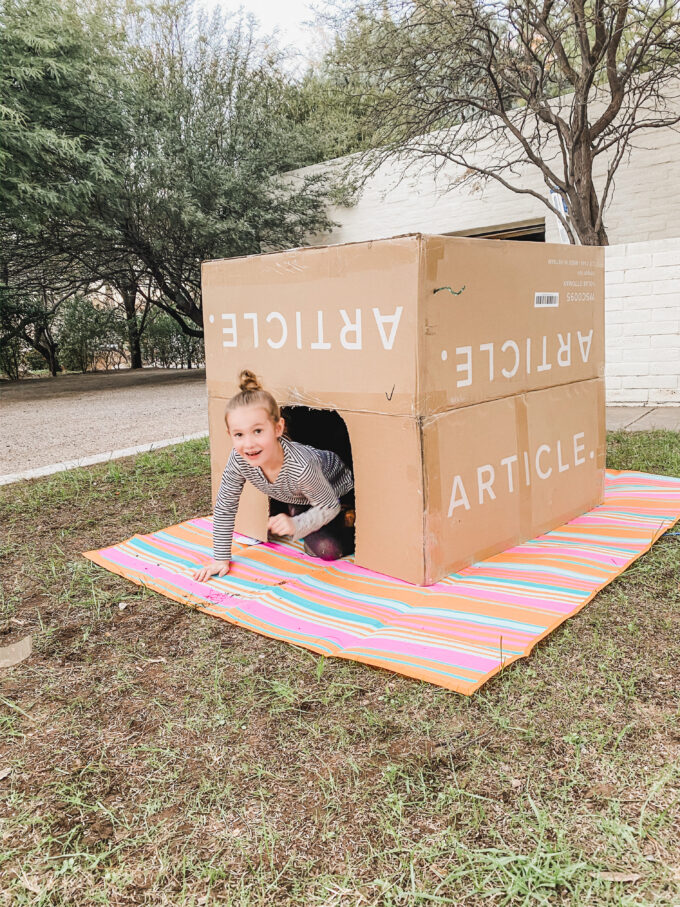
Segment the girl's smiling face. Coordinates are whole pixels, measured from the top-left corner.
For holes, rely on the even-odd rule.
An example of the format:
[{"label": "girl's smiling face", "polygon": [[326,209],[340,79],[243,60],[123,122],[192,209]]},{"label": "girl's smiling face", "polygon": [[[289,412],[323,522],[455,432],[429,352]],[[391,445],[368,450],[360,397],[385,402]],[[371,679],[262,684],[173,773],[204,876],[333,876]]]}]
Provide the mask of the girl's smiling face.
[{"label": "girl's smiling face", "polygon": [[228,414],[227,427],[235,449],[246,462],[261,468],[279,465],[283,453],[278,440],[284,432],[284,419],[273,422],[267,408],[255,405],[236,408]]}]

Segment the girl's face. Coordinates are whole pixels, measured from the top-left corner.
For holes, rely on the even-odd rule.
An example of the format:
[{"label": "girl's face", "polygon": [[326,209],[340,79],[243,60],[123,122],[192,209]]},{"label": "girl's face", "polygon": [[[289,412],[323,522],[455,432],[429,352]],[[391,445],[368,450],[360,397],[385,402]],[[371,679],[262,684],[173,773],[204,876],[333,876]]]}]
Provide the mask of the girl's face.
[{"label": "girl's face", "polygon": [[281,448],[278,440],[282,435],[284,428],[284,421],[281,417],[277,423],[273,422],[267,409],[260,406],[255,405],[237,408],[228,414],[227,427],[235,449],[248,463],[261,467],[276,463],[281,454]]}]

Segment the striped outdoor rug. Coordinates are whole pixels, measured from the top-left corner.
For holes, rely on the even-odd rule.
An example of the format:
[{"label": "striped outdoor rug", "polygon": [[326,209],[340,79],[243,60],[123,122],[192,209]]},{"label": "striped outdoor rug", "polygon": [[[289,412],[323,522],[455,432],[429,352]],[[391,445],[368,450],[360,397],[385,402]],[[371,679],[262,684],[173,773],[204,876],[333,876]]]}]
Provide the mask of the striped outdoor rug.
[{"label": "striped outdoor rug", "polygon": [[303,646],[320,654],[354,660],[424,680],[469,695],[503,667],[528,654],[536,643],[589,601],[680,518],[680,478],[608,470],[604,504],[547,534],[462,570],[427,588],[417,587],[355,566],[351,558],[329,564],[304,556],[301,544],[235,544],[232,568],[228,576],[199,585],[190,578],[193,570],[211,556],[211,519],[195,519],[149,535],[138,535],[113,547],[85,553],[95,563],[176,600],[197,605],[200,610],[265,635]]}]

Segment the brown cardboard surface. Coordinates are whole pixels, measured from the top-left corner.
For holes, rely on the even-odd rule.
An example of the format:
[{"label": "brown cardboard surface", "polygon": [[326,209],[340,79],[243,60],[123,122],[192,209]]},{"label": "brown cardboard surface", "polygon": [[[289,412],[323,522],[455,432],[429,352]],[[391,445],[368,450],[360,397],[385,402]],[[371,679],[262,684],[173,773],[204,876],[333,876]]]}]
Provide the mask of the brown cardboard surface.
[{"label": "brown cardboard surface", "polygon": [[545,387],[604,376],[604,256],[601,248],[556,246],[539,243],[519,243],[438,236],[423,237],[420,290],[419,413],[429,414]]},{"label": "brown cardboard surface", "polygon": [[[353,452],[356,501],[356,564],[417,584],[429,584],[465,566],[528,540],[598,505],[602,498],[605,456],[604,381],[595,379],[477,404],[433,417],[422,424],[417,418],[341,412],[349,432]],[[236,531],[264,541],[268,513],[267,498],[246,483],[237,516]],[[231,447],[223,421],[225,399],[210,399],[214,493]]]},{"label": "brown cardboard surface", "polygon": [[528,449],[536,452],[535,472],[550,473],[545,480],[539,476],[533,487],[531,497],[531,526],[528,538],[541,534],[558,524],[562,524],[602,502],[606,453],[605,400],[604,380],[596,380],[540,391],[527,395]]},{"label": "brown cardboard surface", "polygon": [[423,434],[426,498],[426,583],[431,583],[448,574],[536,536],[596,506],[602,500],[605,456],[604,383],[599,378],[479,404],[439,415],[425,424]]},{"label": "brown cardboard surface", "polygon": [[416,375],[419,236],[407,236],[395,240],[306,249],[204,263],[202,273],[207,379],[211,393],[229,398],[236,391],[235,378],[244,367],[256,372],[279,401],[318,407],[400,414],[412,414],[416,392]]},{"label": "brown cardboard surface", "polygon": [[[357,564],[418,584],[432,583],[448,573],[535,536],[598,504],[601,498],[604,464],[603,316],[604,312],[602,249],[415,235],[374,242],[306,249],[203,264],[203,278],[213,497],[231,447],[222,418],[227,399],[237,391],[237,375],[244,367],[255,371],[280,404],[336,410],[346,422],[352,446],[356,492]],[[267,498],[246,484],[236,521],[237,531],[262,540],[266,538]]]},{"label": "brown cardboard surface", "polygon": [[340,413],[346,422],[351,440],[354,463],[356,510],[356,545],[355,562],[361,566],[417,584],[425,583],[423,526],[424,522],[423,477],[421,461],[421,441],[419,421],[411,417],[378,416],[364,413]]},{"label": "brown cardboard surface", "polygon": [[[426,582],[434,582],[450,571],[469,564],[478,553],[501,550],[514,544],[521,534],[521,505],[523,497],[518,499],[505,488],[497,488],[495,500],[485,493],[483,504],[479,503],[476,469],[513,453],[518,447],[517,400],[511,397],[448,413],[431,420],[423,428],[424,462],[427,509],[425,519],[426,544],[424,553]],[[449,515],[452,497],[455,505]]]},{"label": "brown cardboard surface", "polygon": [[212,500],[214,504],[219,487],[221,477],[232,447],[230,439],[224,421],[224,416],[227,398],[215,397],[209,394],[208,401],[209,434],[210,442],[211,479]]},{"label": "brown cardboard surface", "polygon": [[236,391],[236,375],[245,367],[257,372],[279,401],[316,407],[391,414],[427,415],[531,390],[604,376],[604,262],[603,249],[414,234],[375,242],[309,248],[203,263],[203,298],[208,386],[213,395],[228,397]]}]

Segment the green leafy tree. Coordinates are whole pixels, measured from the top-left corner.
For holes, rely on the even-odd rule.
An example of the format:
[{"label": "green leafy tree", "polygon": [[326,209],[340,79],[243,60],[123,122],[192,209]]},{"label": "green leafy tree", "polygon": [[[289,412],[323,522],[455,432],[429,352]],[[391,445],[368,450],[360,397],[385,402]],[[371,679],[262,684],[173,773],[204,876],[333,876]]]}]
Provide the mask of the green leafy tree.
[{"label": "green leafy tree", "polygon": [[83,13],[74,3],[51,0],[0,0],[0,201],[0,218],[30,234],[39,232],[51,216],[62,219],[81,211],[99,186],[115,179],[110,155],[111,143],[122,125],[113,114],[121,108],[114,103],[119,84],[117,54],[122,38],[97,12]]},{"label": "green leafy tree", "polygon": [[30,348],[42,357],[52,376],[56,376],[61,368],[58,355],[58,339],[55,328],[61,306],[70,293],[64,297],[45,286],[41,289],[21,295],[17,293],[5,293],[0,296],[0,348]]},{"label": "green leafy tree", "polygon": [[0,342],[0,374],[4,375],[11,380],[18,380],[21,374],[21,367],[24,357],[25,351],[25,347],[20,338],[15,335]]},{"label": "green leafy tree", "polygon": [[142,350],[144,361],[149,365],[159,366],[163,368],[179,367],[190,369],[204,364],[204,349],[202,339],[191,336],[185,333],[174,319],[166,313],[157,309],[151,314],[142,339]]},{"label": "green leafy tree", "polygon": [[60,370],[54,326],[62,302],[88,286],[93,279],[80,260],[81,247],[70,225],[94,204],[97,193],[117,180],[112,153],[115,140],[122,130],[121,81],[117,57],[122,37],[108,19],[94,8],[83,11],[74,3],[55,0],[0,0],[0,344],[27,344],[44,358],[53,376]]},{"label": "green leafy tree", "polygon": [[[368,121],[365,101],[350,78],[331,65],[329,56],[307,68],[300,78],[286,85],[285,112],[293,127],[304,137],[307,153],[301,164],[312,164],[345,156],[372,147],[373,131]],[[343,185],[338,187],[341,196],[349,188]]]},{"label": "green leafy tree", "polygon": [[211,17],[194,15],[191,4],[183,0],[144,12],[127,25],[134,46],[128,59],[135,90],[129,115],[132,131],[120,140],[117,151],[122,191],[102,193],[89,225],[109,259],[119,248],[154,282],[153,292],[146,297],[176,320],[189,335],[202,336],[200,262],[207,259],[247,254],[304,244],[306,236],[329,226],[326,209],[330,183],[323,173],[295,180],[286,177],[286,172],[309,162],[309,143],[287,115],[287,86],[276,55],[256,40],[253,23],[238,17],[228,23],[218,11]]},{"label": "green leafy tree", "polygon": [[329,226],[325,208],[332,186],[323,174],[293,180],[288,171],[321,158],[320,129],[305,130],[291,110],[291,81],[282,71],[278,53],[258,40],[253,23],[238,17],[196,15],[190,0],[153,5],[101,4],[80,5],[68,0],[0,0],[0,171],[0,328],[4,339],[18,338],[51,355],[51,372],[58,372],[57,350],[45,347],[47,317],[55,319],[61,301],[106,285],[114,290],[125,309],[132,364],[141,365],[140,335],[149,306],[161,308],[189,335],[201,337],[200,262],[205,260],[303,244],[307,236]]},{"label": "green leafy tree", "polygon": [[118,363],[124,356],[124,322],[116,308],[96,303],[91,298],[76,296],[63,305],[61,314],[59,327],[61,362],[67,370],[85,372],[91,370],[100,365],[106,368]]}]

